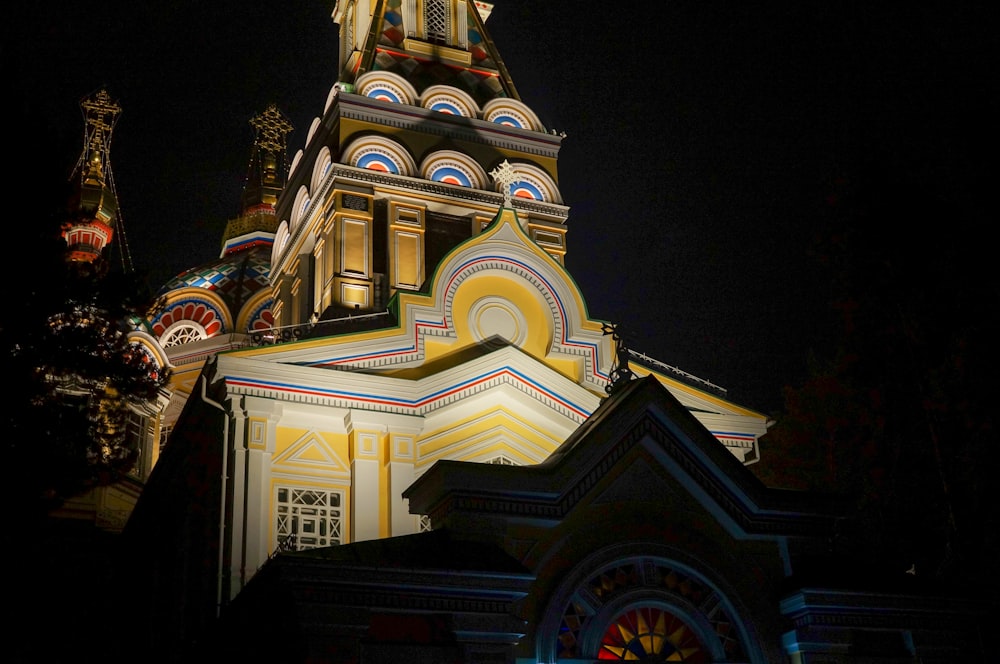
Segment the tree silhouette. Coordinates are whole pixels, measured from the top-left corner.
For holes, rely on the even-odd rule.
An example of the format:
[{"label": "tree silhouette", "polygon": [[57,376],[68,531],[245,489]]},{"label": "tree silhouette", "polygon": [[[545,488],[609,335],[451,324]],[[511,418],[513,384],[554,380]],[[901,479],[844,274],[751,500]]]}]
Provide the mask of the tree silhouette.
[{"label": "tree silhouette", "polygon": [[[140,347],[129,342],[130,321],[140,321],[153,299],[140,275],[112,270],[104,257],[92,263],[67,261],[60,228],[66,213],[62,206],[50,202],[34,225],[22,224],[15,229],[14,245],[31,258],[31,277],[11,288],[9,304],[0,323],[0,338],[7,366],[4,373],[13,389],[4,413],[5,449],[10,467],[18,469],[5,487],[26,516],[38,516],[90,487],[109,484],[133,468],[138,450],[130,445],[125,423],[130,407],[154,399],[170,377]],[[69,200],[69,187],[54,185],[44,190],[43,201]]]},{"label": "tree silhouette", "polygon": [[839,191],[828,217],[817,224],[816,257],[827,267],[833,294],[831,305],[840,319],[838,342],[829,357],[812,357],[808,381],[785,389],[785,411],[762,441],[763,463],[753,467],[766,483],[790,488],[834,490],[857,496],[858,529],[845,535],[842,545],[864,557],[903,570],[914,564],[918,573],[938,581],[975,587],[997,586],[1000,576],[992,569],[999,553],[1000,511],[987,487],[999,469],[992,381],[998,363],[993,322],[1000,319],[997,279],[983,267],[989,265],[985,245],[976,241],[975,227],[961,208],[930,185],[882,181],[868,190]]}]

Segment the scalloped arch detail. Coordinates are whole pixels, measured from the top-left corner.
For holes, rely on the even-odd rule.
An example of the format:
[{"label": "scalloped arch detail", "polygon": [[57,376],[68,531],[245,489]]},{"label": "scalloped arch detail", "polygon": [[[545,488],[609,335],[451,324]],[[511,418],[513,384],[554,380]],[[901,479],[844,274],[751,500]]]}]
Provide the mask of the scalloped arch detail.
[{"label": "scalloped arch detail", "polygon": [[314,191],[318,191],[326,174],[332,166],[332,156],[328,146],[323,146],[320,151],[315,161],[312,175],[310,183],[310,188]]},{"label": "scalloped arch detail", "polygon": [[182,325],[193,324],[201,328],[206,339],[226,331],[226,317],[224,313],[211,303],[201,298],[188,297],[169,304],[151,324],[152,331],[156,338],[162,340],[175,328]]},{"label": "scalloped arch detail", "polygon": [[305,186],[301,186],[296,194],[291,213],[290,226],[293,233],[301,222],[310,203],[309,191]]},{"label": "scalloped arch detail", "polygon": [[441,150],[429,154],[423,161],[420,168],[420,175],[425,179],[433,181],[478,189],[489,189],[489,181],[486,173],[476,161],[462,153],[450,150]]},{"label": "scalloped arch detail", "polygon": [[256,294],[241,310],[237,323],[237,329],[250,333],[274,328],[273,299],[269,293],[263,291]]},{"label": "scalloped arch detail", "polygon": [[417,92],[410,83],[400,76],[386,71],[372,71],[360,76],[355,84],[357,91],[364,96],[381,101],[411,105],[415,105],[415,101],[418,97]]},{"label": "scalloped arch detail", "polygon": [[310,125],[310,127],[307,133],[306,144],[307,145],[311,142],[313,137],[318,129],[321,125],[321,117],[314,117]]},{"label": "scalloped arch detail", "polygon": [[543,126],[535,113],[524,103],[510,98],[495,98],[486,103],[482,110],[482,119],[495,123],[533,131],[544,131]]},{"label": "scalloped arch detail", "polygon": [[276,265],[280,262],[280,258],[291,237],[290,230],[290,226],[288,221],[284,220],[279,225],[277,229],[274,242],[272,246],[271,264]]},{"label": "scalloped arch detail", "polygon": [[401,144],[382,136],[371,135],[358,138],[351,142],[344,150],[343,162],[356,167],[408,176],[413,176],[417,170],[415,161],[408,151]]},{"label": "scalloped arch detail", "polygon": [[[523,283],[531,285],[530,291],[535,293],[541,307],[548,310],[552,325],[548,330],[548,338],[543,344],[548,348],[564,339],[567,332],[560,295],[552,284],[532,266],[525,262],[512,260],[512,257],[474,256],[456,268],[441,293],[442,309],[451,316],[456,315],[455,298],[463,282],[477,275],[493,274],[515,276]],[[455,320],[448,320],[448,327],[452,330],[456,329]]]},{"label": "scalloped arch detail", "polygon": [[[561,204],[562,202],[561,195],[555,182],[544,170],[532,164],[524,163],[512,163],[511,165],[518,178],[511,186],[511,195],[515,198],[519,198]],[[500,193],[500,183],[495,183],[494,189]]]},{"label": "scalloped arch detail", "polygon": [[422,107],[442,113],[472,118],[478,117],[480,110],[473,98],[463,91],[451,86],[435,85],[426,88],[421,96],[420,103]]},{"label": "scalloped arch detail", "polygon": [[134,330],[127,335],[129,343],[141,345],[144,349],[156,363],[158,367],[162,368],[169,366],[169,360],[165,354],[164,349],[154,337],[145,331]]},{"label": "scalloped arch detail", "polygon": [[290,174],[296,172],[299,162],[302,160],[304,153],[302,149],[298,149],[292,159],[289,171]]}]

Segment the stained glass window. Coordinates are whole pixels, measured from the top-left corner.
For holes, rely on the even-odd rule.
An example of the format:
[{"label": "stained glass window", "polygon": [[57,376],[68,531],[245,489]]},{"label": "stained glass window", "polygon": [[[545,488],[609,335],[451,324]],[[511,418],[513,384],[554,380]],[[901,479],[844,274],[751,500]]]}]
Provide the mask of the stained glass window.
[{"label": "stained glass window", "polygon": [[686,623],[671,613],[656,607],[640,607],[630,609],[621,614],[609,625],[602,638],[598,658],[604,660],[648,662],[709,662],[705,650],[695,634]]},{"label": "stained glass window", "polygon": [[[557,659],[583,659],[620,660],[642,662],[714,662],[713,653],[724,653],[725,662],[749,662],[741,634],[724,597],[694,575],[654,558],[631,557],[622,559],[599,570],[581,584],[568,600],[553,646]],[[697,622],[690,622],[693,614],[698,616]],[[687,608],[678,611],[674,606]]]}]

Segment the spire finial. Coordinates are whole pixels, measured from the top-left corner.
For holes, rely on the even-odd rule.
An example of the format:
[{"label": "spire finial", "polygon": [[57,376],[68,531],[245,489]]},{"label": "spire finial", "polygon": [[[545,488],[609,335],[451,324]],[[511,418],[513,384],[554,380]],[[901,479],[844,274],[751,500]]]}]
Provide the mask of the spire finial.
[{"label": "spire finial", "polygon": [[506,159],[490,173],[491,177],[501,186],[504,195],[503,204],[504,207],[511,207],[511,185],[519,180],[511,164]]},{"label": "spire finial", "polygon": [[286,135],[294,129],[291,124],[278,109],[275,104],[270,104],[263,113],[255,116],[251,119],[250,124],[256,131],[255,143],[258,148],[273,152],[284,151],[286,147]]},{"label": "spire finial", "polygon": [[247,170],[247,177],[244,187],[241,212],[245,213],[264,204],[273,208],[288,176],[287,149],[287,135],[295,128],[274,104],[270,104],[263,112],[253,116],[249,123],[254,131],[254,142]]},{"label": "spire finial", "polygon": [[84,145],[84,152],[79,161],[81,180],[97,186],[104,186],[108,168],[111,135],[121,109],[119,105],[111,99],[106,89],[101,89],[90,97],[84,99],[79,103],[84,116],[86,137]]}]

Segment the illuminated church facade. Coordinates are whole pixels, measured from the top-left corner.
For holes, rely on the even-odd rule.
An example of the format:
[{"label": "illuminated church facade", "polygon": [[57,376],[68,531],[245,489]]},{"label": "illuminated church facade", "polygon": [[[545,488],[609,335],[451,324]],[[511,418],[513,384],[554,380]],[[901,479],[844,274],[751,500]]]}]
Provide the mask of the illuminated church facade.
[{"label": "illuminated church facade", "polygon": [[[731,401],[714,385],[628,351],[608,321],[595,320],[566,267],[570,208],[559,193],[558,157],[562,136],[545,126],[520,97],[485,26],[491,5],[463,0],[340,0],[332,15],[341,30],[339,76],[301,147],[286,164],[287,123],[274,107],[254,119],[254,155],[241,217],[229,223],[220,258],[170,280],[147,326],[134,334],[174,376],[158,425],[167,436],[124,533],[146,596],[135,608],[141,645],[173,662],[210,653],[295,662],[578,662],[602,659],[707,662],[834,662],[852,652],[941,662],[965,646],[913,626],[912,613],[882,596],[796,585],[806,561],[822,558],[846,509],[835,499],[770,491],[746,467],[761,461],[758,442],[769,426],[765,416]],[[945,627],[963,634],[970,624],[958,619]]]}]

